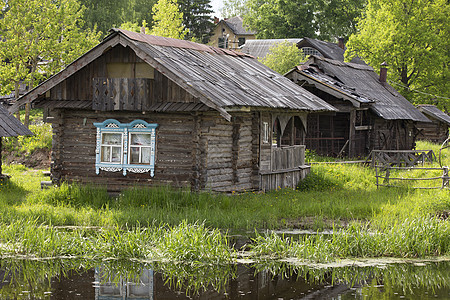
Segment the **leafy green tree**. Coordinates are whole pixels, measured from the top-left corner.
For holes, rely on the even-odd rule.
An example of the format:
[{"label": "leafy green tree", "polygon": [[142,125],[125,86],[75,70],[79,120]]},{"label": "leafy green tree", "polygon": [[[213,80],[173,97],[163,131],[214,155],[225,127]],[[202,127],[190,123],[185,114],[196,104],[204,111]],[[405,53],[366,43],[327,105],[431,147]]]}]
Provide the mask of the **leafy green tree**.
[{"label": "leafy green tree", "polygon": [[179,39],[183,39],[186,35],[187,31],[182,23],[183,21],[183,14],[180,12],[176,1],[170,0],[159,0],[153,7],[154,16],[153,17],[154,21],[154,25],[151,31],[151,34],[154,35]]},{"label": "leafy green tree", "polygon": [[248,13],[247,4],[247,0],[224,0],[223,3],[223,7],[219,10],[223,18],[231,18],[237,16],[243,16],[247,14]]},{"label": "leafy green tree", "polygon": [[314,13],[316,9],[315,5],[316,1],[298,0],[247,0],[246,5],[248,10],[247,14],[243,16],[244,22],[252,30],[257,31],[257,38],[266,39],[298,37],[316,37],[317,25],[314,21]]},{"label": "leafy green tree", "polygon": [[299,65],[305,61],[305,57],[302,52],[296,45],[288,41],[284,41],[275,45],[271,47],[268,54],[262,59],[259,61],[280,74],[284,74],[293,68]]},{"label": "leafy green tree", "polygon": [[152,8],[156,2],[156,0],[79,0],[81,4],[87,8],[84,16],[85,24],[84,28],[90,28],[92,29],[96,27],[98,30],[102,31],[103,35],[107,34],[110,29],[126,23],[133,24],[138,24],[144,19],[149,25],[150,28],[153,23],[153,19]]},{"label": "leafy green tree", "polygon": [[[134,20],[125,19],[124,16],[125,16],[124,12],[132,0],[79,0],[80,4],[86,7],[86,10],[83,16],[84,22],[84,28],[97,29],[101,31],[105,35],[112,28],[118,26],[118,25],[127,21],[132,21]],[[132,14],[128,14],[129,17],[132,17]]]},{"label": "leafy green tree", "polygon": [[319,31],[318,38],[325,40],[333,40],[340,37],[347,38],[352,34],[356,32],[356,27],[359,16],[360,17],[364,10],[367,0],[317,0],[316,11],[314,15],[317,26]]},{"label": "leafy green tree", "polygon": [[367,0],[227,0],[230,2],[225,2],[224,14],[234,14],[238,12],[243,16],[244,22],[253,30],[258,31],[257,38],[299,38],[304,37],[317,38],[325,40],[335,40],[340,37],[347,37],[356,31],[357,18],[361,15]]},{"label": "leafy green tree", "polygon": [[450,23],[448,19],[450,12],[450,6],[447,0],[369,0],[365,14],[358,23],[358,32],[350,37],[347,44],[348,50],[346,54],[347,59],[351,59],[355,55],[359,56],[376,69],[385,61],[389,66],[388,78],[393,84],[406,98],[415,103],[434,103],[441,107],[450,108],[449,96],[450,92],[449,54],[450,44]]},{"label": "leafy green tree", "polygon": [[[6,11],[0,21],[0,34],[2,38],[0,50],[0,82],[3,93],[9,93],[14,90],[17,98],[20,83],[25,82],[30,90],[42,80],[60,70],[67,64],[78,57],[98,42],[99,34],[89,30],[85,31],[80,30],[83,9],[76,0],[2,0]],[[27,104],[25,120],[24,125],[28,125],[29,106]]]},{"label": "leafy green tree", "polygon": [[208,42],[214,26],[211,15],[213,12],[212,7],[209,0],[178,0],[180,11],[183,15],[183,24],[189,31],[186,36],[187,39],[194,40],[205,44]]},{"label": "leafy green tree", "polygon": [[141,26],[137,23],[126,22],[126,23],[121,24],[120,28],[123,29],[136,32],[141,32],[143,28],[145,32],[145,33],[149,34],[150,32],[150,31],[145,20],[143,21]]}]

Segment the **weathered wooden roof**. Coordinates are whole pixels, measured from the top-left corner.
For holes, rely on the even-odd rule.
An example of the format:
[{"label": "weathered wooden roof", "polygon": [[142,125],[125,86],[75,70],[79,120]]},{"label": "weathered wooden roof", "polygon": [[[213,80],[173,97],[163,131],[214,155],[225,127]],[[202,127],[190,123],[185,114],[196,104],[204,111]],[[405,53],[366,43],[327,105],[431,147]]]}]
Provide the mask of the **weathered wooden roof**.
[{"label": "weathered wooden roof", "polygon": [[222,20],[220,21],[225,23],[232,31],[235,35],[255,35],[256,33],[257,32],[244,27],[242,17],[238,16]]},{"label": "weathered wooden roof", "polygon": [[12,115],[0,104],[0,137],[14,137],[24,135],[33,135],[33,133],[17,119]]},{"label": "weathered wooden roof", "polygon": [[[345,49],[340,48],[338,44],[314,39],[305,37],[296,45],[300,48],[306,47],[310,47],[315,49],[319,51],[323,56],[323,57],[331,59],[340,61],[344,61],[344,57]],[[360,64],[366,64],[362,60],[356,57],[350,62]]]},{"label": "weathered wooden roof", "polygon": [[378,76],[370,66],[363,64],[348,63],[315,56],[312,56],[304,65],[294,69],[289,72],[297,72],[306,78],[313,78],[316,82],[315,86],[322,90],[331,87],[352,98],[360,102],[370,103],[370,109],[376,114],[382,118],[389,120],[396,120],[398,119],[429,122],[429,120],[405,98],[387,83],[381,83]]},{"label": "weathered wooden roof", "polygon": [[253,57],[242,53],[181,40],[159,37],[117,29],[113,29],[110,34],[98,45],[63,70],[20,98],[10,110],[13,111],[23,104],[34,100],[59,83],[100,56],[111,47],[118,45],[129,47],[135,52],[137,56],[200,100],[205,105],[220,112],[222,116],[229,120],[232,116],[226,111],[237,107],[250,107],[297,110],[304,111],[336,111],[333,107],[321,99],[295,84],[288,79],[260,63]]},{"label": "weathered wooden roof", "polygon": [[418,105],[417,108],[424,114],[440,121],[450,126],[450,116],[446,113],[442,111],[434,105],[429,105],[425,104],[423,105]]},{"label": "weathered wooden roof", "polygon": [[242,46],[241,50],[242,52],[253,56],[259,58],[263,58],[268,54],[271,47],[275,46],[280,43],[286,41],[293,44],[297,44],[303,39],[299,38],[295,38],[293,39],[262,39],[246,40],[245,44]]}]

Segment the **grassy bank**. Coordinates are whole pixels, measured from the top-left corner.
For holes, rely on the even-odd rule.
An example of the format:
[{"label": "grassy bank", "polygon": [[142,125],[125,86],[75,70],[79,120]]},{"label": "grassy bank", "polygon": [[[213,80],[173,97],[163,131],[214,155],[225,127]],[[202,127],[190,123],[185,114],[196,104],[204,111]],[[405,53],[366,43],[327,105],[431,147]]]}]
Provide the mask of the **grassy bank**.
[{"label": "grassy bank", "polygon": [[[155,259],[154,254],[159,252],[158,258],[176,259],[161,249],[189,249],[191,245],[197,245],[214,260],[223,259],[214,249],[225,243],[217,237],[212,239],[188,237],[184,244],[173,244],[188,234],[190,228],[206,232],[217,234],[216,229],[253,232],[258,229],[309,228],[315,230],[334,228],[332,239],[322,236],[312,236],[296,241],[276,235],[259,235],[254,241],[253,256],[258,257],[285,258],[290,257],[320,261],[338,259],[344,257],[420,257],[449,255],[450,236],[448,215],[450,211],[450,196],[448,190],[415,190],[405,186],[401,188],[375,188],[375,170],[357,165],[313,165],[312,174],[298,186],[298,190],[279,190],[264,194],[250,192],[238,195],[195,193],[163,187],[144,190],[135,188],[124,191],[119,197],[109,197],[105,189],[76,185],[40,190],[40,181],[45,180],[41,172],[18,165],[4,166],[4,172],[13,176],[10,181],[0,183],[0,226],[3,233],[0,242],[2,255],[72,256],[84,256],[88,253],[98,253],[99,258],[116,257],[146,259]],[[404,177],[423,176],[418,172],[406,171],[397,171],[396,176]],[[419,148],[437,150],[437,145],[422,143]],[[170,231],[174,234],[171,242],[162,242]],[[54,226],[77,226],[76,230],[59,229]],[[56,242],[47,246],[39,244],[49,239]],[[443,162],[448,161],[448,155],[444,152]],[[86,229],[91,227],[99,227],[101,231]],[[230,257],[235,256],[234,250],[229,250]],[[190,260],[186,256],[180,260]],[[18,230],[27,227],[26,231]]]}]

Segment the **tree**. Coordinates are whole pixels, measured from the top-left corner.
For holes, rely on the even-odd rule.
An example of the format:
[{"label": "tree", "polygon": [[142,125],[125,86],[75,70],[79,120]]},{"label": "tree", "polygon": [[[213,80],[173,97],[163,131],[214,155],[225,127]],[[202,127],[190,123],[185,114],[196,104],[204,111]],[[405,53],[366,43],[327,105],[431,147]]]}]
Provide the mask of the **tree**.
[{"label": "tree", "polygon": [[302,51],[298,49],[297,45],[287,41],[286,41],[276,44],[269,49],[269,53],[262,59],[259,61],[280,74],[284,74],[293,68],[299,65],[305,61],[305,57],[302,52]]},{"label": "tree", "polygon": [[358,23],[358,32],[351,36],[347,44],[348,50],[346,54],[347,60],[357,55],[377,69],[383,61],[389,65],[388,80],[408,99],[414,103],[433,103],[442,108],[446,107],[450,108],[449,96],[450,92],[449,53],[450,45],[449,38],[450,34],[448,18],[450,14],[450,6],[446,0],[369,0],[365,14]]},{"label": "tree", "polygon": [[188,39],[197,41],[205,44],[208,42],[214,26],[211,15],[213,12],[210,2],[210,0],[178,0],[180,11],[183,15],[183,24],[189,31],[186,37]]},{"label": "tree", "polygon": [[[80,4],[86,7],[86,10],[83,16],[84,22],[85,20],[84,27],[86,30],[87,28],[100,30],[104,35],[112,28],[122,23],[130,20],[124,18],[125,14],[123,13],[130,1],[128,0],[79,0]],[[132,17],[132,14],[128,14],[128,16]]]},{"label": "tree", "polygon": [[241,17],[247,14],[248,12],[246,0],[224,0],[223,3],[223,7],[219,10],[223,18],[231,18],[237,16],[241,16]]},{"label": "tree", "polygon": [[[81,31],[79,27],[83,10],[77,0],[3,0],[5,14],[0,20],[0,35],[3,39],[0,49],[0,80],[3,93],[9,93],[14,89],[17,99],[20,82],[25,82],[30,90],[45,78],[60,70],[67,64],[89,49],[98,42],[99,34],[92,31]],[[29,105],[26,108],[25,125],[28,125]]]},{"label": "tree", "polygon": [[359,17],[360,17],[364,10],[367,0],[317,0],[316,11],[314,15],[316,24],[317,24],[319,33],[318,35],[319,39],[328,40],[333,40],[340,37],[344,38],[348,38],[351,34],[356,33],[356,25]]},{"label": "tree", "polygon": [[159,0],[153,7],[154,16],[153,17],[154,21],[154,25],[151,31],[151,34],[154,35],[179,39],[183,39],[186,35],[187,31],[182,23],[182,19],[183,15],[179,10],[176,1],[170,0]]},{"label": "tree", "polygon": [[248,0],[246,3],[248,11],[246,15],[243,16],[244,22],[252,30],[257,31],[257,38],[266,39],[297,37],[316,37],[317,27],[314,21],[315,1],[299,0]]}]

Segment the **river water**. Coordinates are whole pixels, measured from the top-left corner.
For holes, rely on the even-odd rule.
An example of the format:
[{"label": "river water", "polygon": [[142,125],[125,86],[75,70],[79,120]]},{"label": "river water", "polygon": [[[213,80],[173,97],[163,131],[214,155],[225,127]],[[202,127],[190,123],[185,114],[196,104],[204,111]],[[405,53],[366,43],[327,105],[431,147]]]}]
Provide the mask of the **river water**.
[{"label": "river water", "polygon": [[302,265],[298,262],[260,261],[245,261],[231,265],[197,265],[178,263],[147,262],[111,261],[95,262],[86,260],[64,259],[38,260],[20,259],[14,258],[0,260],[0,299],[91,299],[95,300],[126,299],[142,300],[159,299],[315,299],[450,299],[450,261],[372,260],[343,261],[327,265]]}]

